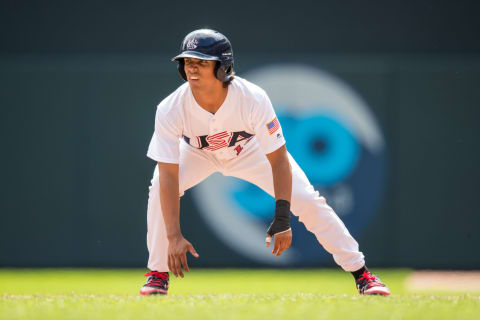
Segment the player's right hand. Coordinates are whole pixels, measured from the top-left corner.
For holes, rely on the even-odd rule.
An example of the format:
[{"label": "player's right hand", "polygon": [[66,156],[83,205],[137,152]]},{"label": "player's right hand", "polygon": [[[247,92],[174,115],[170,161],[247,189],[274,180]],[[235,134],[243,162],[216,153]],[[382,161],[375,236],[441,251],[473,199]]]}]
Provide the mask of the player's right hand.
[{"label": "player's right hand", "polygon": [[266,247],[270,247],[272,240],[272,236],[273,238],[273,242],[274,242],[273,246],[272,253],[274,256],[279,257],[283,252],[289,248],[292,242],[292,231],[290,227],[288,230],[274,234],[273,236],[268,233],[267,232],[266,241]]},{"label": "player's right hand", "polygon": [[179,276],[183,278],[184,276],[182,271],[182,267],[187,273],[189,270],[186,254],[188,250],[191,254],[196,258],[200,257],[190,242],[180,235],[179,237],[169,238],[168,255],[168,266],[170,271],[177,277]]}]

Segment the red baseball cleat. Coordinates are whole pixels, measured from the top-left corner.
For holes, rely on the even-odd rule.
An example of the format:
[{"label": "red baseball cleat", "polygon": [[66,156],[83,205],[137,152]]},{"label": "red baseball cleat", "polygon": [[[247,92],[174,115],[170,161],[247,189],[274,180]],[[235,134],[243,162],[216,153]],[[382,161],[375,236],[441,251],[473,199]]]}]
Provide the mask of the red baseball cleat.
[{"label": "red baseball cleat", "polygon": [[381,295],[386,296],[390,295],[389,289],[382,283],[380,279],[373,274],[366,270],[361,277],[357,279],[356,284],[359,294],[368,295]]},{"label": "red baseball cleat", "polygon": [[141,288],[140,293],[142,295],[154,295],[159,294],[166,295],[168,294],[169,280],[169,272],[162,272],[152,271],[144,274],[148,277],[146,284]]}]

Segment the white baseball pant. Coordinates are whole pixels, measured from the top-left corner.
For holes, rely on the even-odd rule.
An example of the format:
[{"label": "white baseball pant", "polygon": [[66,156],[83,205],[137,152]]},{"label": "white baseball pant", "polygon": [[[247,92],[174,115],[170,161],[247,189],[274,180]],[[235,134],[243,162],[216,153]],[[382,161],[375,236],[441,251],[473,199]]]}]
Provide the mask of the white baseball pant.
[{"label": "white baseball pant", "polygon": [[[305,226],[308,230],[314,234],[319,242],[333,257],[336,263],[346,271],[353,272],[364,266],[364,256],[359,250],[358,244],[348,231],[343,223],[326,201],[311,185],[303,171],[289,153],[289,158],[292,168],[292,187],[291,210]],[[258,144],[252,142],[238,157],[230,160],[220,160],[210,154],[194,148],[181,141],[180,146],[179,175],[179,195],[183,195],[185,191],[199,183],[215,172],[220,171],[223,175],[236,177],[254,184],[274,197],[273,179],[270,163]],[[155,271],[168,272],[168,241],[161,209],[158,170],[156,166],[150,188],[147,213],[147,245],[149,253],[148,268]]]}]

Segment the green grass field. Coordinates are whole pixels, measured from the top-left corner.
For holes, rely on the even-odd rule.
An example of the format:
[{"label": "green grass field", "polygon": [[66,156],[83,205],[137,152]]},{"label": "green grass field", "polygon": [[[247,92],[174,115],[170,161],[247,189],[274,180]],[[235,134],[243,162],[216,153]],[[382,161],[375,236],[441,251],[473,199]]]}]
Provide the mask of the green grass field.
[{"label": "green grass field", "polygon": [[142,270],[116,270],[0,269],[0,319],[232,319],[420,319],[480,319],[480,292],[469,293],[455,292],[410,292],[403,284],[410,271],[404,270],[373,270],[390,288],[393,294],[389,297],[375,297],[359,296],[356,292],[352,276],[339,270],[193,270],[183,279],[172,279],[168,296],[143,297],[138,295],[138,290],[145,280]]}]

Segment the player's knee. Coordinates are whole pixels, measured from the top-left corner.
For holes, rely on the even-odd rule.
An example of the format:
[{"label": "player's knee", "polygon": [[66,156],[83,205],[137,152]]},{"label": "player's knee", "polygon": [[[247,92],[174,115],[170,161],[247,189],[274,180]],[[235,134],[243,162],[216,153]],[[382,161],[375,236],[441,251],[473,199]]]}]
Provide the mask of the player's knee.
[{"label": "player's knee", "polygon": [[317,218],[314,216],[320,216],[324,214],[329,214],[330,208],[326,203],[326,199],[322,196],[320,196],[318,192],[314,191],[315,192],[307,192],[295,195],[292,199],[292,211],[295,215],[300,217],[300,220],[305,219],[309,220]]},{"label": "player's knee", "polygon": [[318,196],[318,192],[303,192],[299,193],[293,193],[292,196],[292,208],[296,208],[300,209],[315,206],[317,201],[319,201],[320,197]]}]

